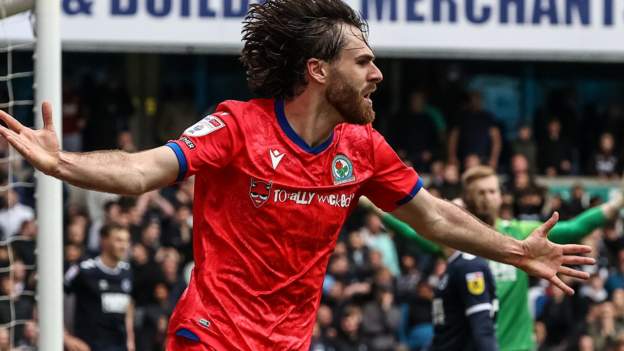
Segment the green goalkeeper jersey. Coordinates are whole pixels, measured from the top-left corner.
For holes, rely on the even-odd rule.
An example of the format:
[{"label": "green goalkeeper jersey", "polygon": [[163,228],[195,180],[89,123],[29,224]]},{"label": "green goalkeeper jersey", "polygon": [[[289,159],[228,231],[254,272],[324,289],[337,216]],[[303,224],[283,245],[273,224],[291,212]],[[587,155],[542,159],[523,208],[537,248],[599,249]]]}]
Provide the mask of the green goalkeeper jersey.
[{"label": "green goalkeeper jersey", "polygon": [[[501,351],[522,351],[535,349],[534,331],[534,322],[529,310],[528,292],[529,286],[529,278],[525,272],[513,266],[490,261],[490,267],[496,283],[496,293],[500,303],[496,324],[497,340]],[[554,242],[561,244],[574,243],[579,241],[595,229],[604,225],[607,221],[600,207],[588,210],[571,220],[559,222],[550,232],[549,239]],[[442,255],[442,250],[438,245],[422,237],[409,226],[390,215],[386,214],[382,218],[385,224],[394,231],[415,241],[423,251],[433,254]],[[495,226],[496,230],[520,240],[525,238],[543,223],[536,221],[508,220],[497,220]]]}]

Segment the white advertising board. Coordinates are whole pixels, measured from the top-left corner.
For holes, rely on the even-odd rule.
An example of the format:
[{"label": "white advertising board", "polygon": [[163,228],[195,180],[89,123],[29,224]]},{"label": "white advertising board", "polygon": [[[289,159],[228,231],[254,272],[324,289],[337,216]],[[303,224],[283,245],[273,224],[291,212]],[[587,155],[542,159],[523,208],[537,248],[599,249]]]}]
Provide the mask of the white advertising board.
[{"label": "white advertising board", "polygon": [[[362,14],[369,21],[371,45],[381,54],[408,57],[413,56],[550,59],[587,60],[624,60],[624,0],[347,0],[349,4]],[[135,51],[155,50],[169,52],[191,50],[205,52],[237,52],[240,48],[242,20],[252,0],[58,0],[62,9],[62,37],[65,48]],[[13,40],[23,40],[29,38],[30,30],[26,21],[14,18],[4,20],[5,33]]]}]

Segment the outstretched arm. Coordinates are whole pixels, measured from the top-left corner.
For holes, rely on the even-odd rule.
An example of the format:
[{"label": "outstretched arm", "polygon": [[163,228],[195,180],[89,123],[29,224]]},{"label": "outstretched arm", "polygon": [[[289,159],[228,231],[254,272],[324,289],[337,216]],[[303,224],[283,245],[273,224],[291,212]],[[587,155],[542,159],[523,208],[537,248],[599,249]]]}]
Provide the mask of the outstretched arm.
[{"label": "outstretched arm", "polygon": [[624,199],[621,194],[600,206],[589,209],[577,216],[569,220],[560,222],[554,227],[548,239],[558,244],[576,243],[580,241],[585,237],[590,234],[596,229],[604,226],[610,220],[615,219],[624,205]]},{"label": "outstretched arm", "polygon": [[547,240],[548,233],[558,220],[557,212],[545,223],[534,231],[532,235],[523,241],[499,234],[492,228],[484,224],[462,209],[444,200],[434,197],[423,188],[412,200],[394,212],[396,217],[412,226],[419,233],[429,239],[463,251],[497,261],[514,265],[533,275],[547,279],[567,293],[572,294],[573,290],[560,280],[557,273],[584,279],[588,279],[588,273],[577,271],[562,265],[593,264],[593,259],[576,255],[587,253],[592,249],[581,245],[558,245]]},{"label": "outstretched arm", "polygon": [[359,205],[366,209],[374,212],[381,217],[382,221],[386,227],[401,236],[410,240],[417,245],[419,249],[426,253],[442,257],[444,253],[440,246],[433,242],[428,240],[415,231],[412,227],[398,219],[392,215],[380,209],[376,206],[366,197],[362,196],[359,200]]},{"label": "outstretched arm", "polygon": [[[585,211],[573,218],[565,221],[561,221],[556,224],[551,231],[548,238],[554,243],[563,244],[577,243],[590,234],[596,229],[604,226],[609,221],[615,219],[624,205],[624,198],[620,193],[618,196],[605,203],[600,206],[591,208]],[[536,221],[518,221],[521,231],[527,236],[534,230],[540,226],[542,222]]]},{"label": "outstretched arm", "polygon": [[29,162],[36,168],[46,174],[80,187],[106,192],[132,195],[136,195],[173,183],[178,175],[178,162],[174,152],[167,147],[161,147],[138,153],[128,153],[120,151],[101,151],[86,153],[71,153],[60,150],[57,136],[54,130],[52,119],[52,106],[46,102],[42,106],[44,128],[40,130],[34,130],[24,126],[11,116],[0,110],[0,120],[6,123],[7,127],[0,126],[0,134]]}]

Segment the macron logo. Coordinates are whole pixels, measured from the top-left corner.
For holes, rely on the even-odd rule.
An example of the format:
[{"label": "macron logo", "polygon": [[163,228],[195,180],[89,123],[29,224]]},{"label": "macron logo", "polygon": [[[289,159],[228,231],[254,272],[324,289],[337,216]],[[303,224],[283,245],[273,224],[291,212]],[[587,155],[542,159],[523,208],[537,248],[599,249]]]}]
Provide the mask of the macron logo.
[{"label": "macron logo", "polygon": [[273,169],[276,170],[276,169],[281,161],[285,155],[284,153],[281,153],[277,150],[269,150],[269,152],[271,159]]}]

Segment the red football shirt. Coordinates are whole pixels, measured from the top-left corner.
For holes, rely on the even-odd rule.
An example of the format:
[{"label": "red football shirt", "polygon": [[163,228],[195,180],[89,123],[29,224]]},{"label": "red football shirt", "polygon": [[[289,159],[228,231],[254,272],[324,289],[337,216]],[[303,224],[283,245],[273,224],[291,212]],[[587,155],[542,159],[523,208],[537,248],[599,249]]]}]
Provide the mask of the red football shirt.
[{"label": "red football shirt", "polygon": [[166,144],[176,152],[180,166],[180,179],[195,174],[194,233],[194,253],[195,265],[189,287],[180,300],[170,321],[169,335],[181,334],[218,350],[308,350],[329,257],[334,248],[340,229],[361,195],[366,195],[383,210],[390,211],[413,198],[423,185],[417,173],[402,162],[380,134],[370,126],[340,124],[335,128],[331,137],[321,145],[310,147],[293,131],[284,114],[284,104],[282,100],[259,99],[246,102],[228,101],[219,105],[216,112],[186,130],[179,140]]}]

